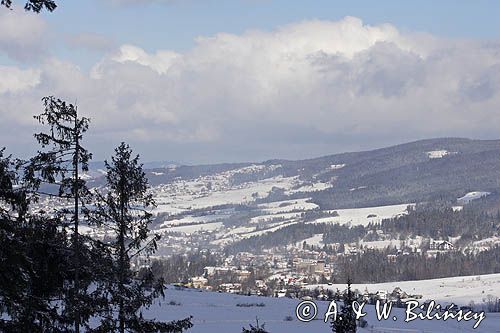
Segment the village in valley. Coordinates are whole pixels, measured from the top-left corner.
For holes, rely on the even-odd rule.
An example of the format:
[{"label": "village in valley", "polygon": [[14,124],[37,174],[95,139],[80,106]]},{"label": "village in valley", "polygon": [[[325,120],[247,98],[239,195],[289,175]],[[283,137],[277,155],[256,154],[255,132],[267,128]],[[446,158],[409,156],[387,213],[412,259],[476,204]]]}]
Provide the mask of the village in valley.
[{"label": "village in valley", "polygon": [[0,0],[0,309],[0,333],[146,333],[293,333],[316,332],[353,333],[437,333],[475,332],[500,333],[500,19],[500,2],[462,1],[318,1],[28,0]]},{"label": "village in valley", "polygon": [[[194,177],[183,177],[177,166],[172,165],[147,171],[151,186],[150,190],[156,202],[152,232],[161,236],[156,253],[152,257],[137,258],[135,267],[150,266],[160,276],[179,287],[235,294],[328,300],[344,290],[348,278],[367,286],[356,290],[360,298],[372,302],[376,300],[391,300],[399,303],[407,299],[421,299],[426,296],[414,290],[406,290],[396,283],[377,290],[365,282],[387,282],[412,279],[403,275],[408,266],[417,267],[441,260],[440,266],[454,265],[442,260],[470,254],[479,255],[493,250],[500,241],[495,229],[481,239],[468,239],[459,235],[448,236],[433,232],[421,233],[398,229],[400,224],[411,223],[412,216],[417,214],[417,205],[413,203],[341,209],[326,209],[315,203],[317,196],[332,187],[337,181],[337,173],[347,166],[344,162],[325,166],[307,178],[300,175],[285,175],[283,166],[278,164],[254,164],[228,168]],[[456,219],[470,203],[492,196],[489,192],[477,191],[463,194],[449,207],[445,217],[436,215],[435,220],[446,218]],[[102,239],[110,237],[109,229],[83,225],[83,232]],[[97,168],[85,175],[91,185],[99,187],[103,171]],[[453,276],[453,267],[436,275],[423,271],[415,280]],[[41,209],[50,209],[62,204],[56,200],[48,198],[40,203]],[[432,160],[448,156],[442,152],[423,152],[423,157]],[[353,193],[367,190],[363,185],[349,189]],[[349,272],[351,264],[366,269]],[[468,306],[471,300],[463,300],[461,306]],[[398,271],[401,278],[392,273]]]},{"label": "village in valley", "polygon": [[[304,243],[304,248],[295,248],[284,254],[254,254],[247,252],[242,252],[224,258],[221,265],[204,267],[202,275],[189,277],[186,281],[180,282],[175,285],[191,288],[246,295],[252,295],[274,297],[282,297],[325,300],[332,300],[335,293],[343,293],[345,288],[341,289],[333,289],[333,285],[342,285],[342,281],[335,281],[332,277],[335,270],[335,263],[339,256],[345,258],[362,253],[364,251],[354,246],[346,248],[345,252],[332,255]],[[365,302],[373,303],[377,300],[385,301],[402,302],[409,299],[422,299],[422,295],[416,294],[410,294],[395,286],[394,290],[378,290],[374,291],[362,290],[357,291]],[[439,253],[446,253],[454,250],[454,245],[447,241],[438,241],[432,240],[428,255],[435,256]],[[398,256],[420,255],[420,249],[414,249],[409,251],[394,249],[395,254],[387,255],[387,261],[395,261]]]}]

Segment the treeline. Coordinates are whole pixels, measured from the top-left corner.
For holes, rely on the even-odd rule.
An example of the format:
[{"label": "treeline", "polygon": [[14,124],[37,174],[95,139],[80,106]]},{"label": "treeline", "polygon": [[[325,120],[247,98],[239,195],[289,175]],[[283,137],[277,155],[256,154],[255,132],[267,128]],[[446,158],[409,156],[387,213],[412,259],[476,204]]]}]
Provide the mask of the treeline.
[{"label": "treeline", "polygon": [[221,264],[220,257],[208,251],[197,251],[183,255],[176,255],[163,259],[154,259],[151,263],[151,270],[155,277],[162,278],[167,283],[188,282],[189,278],[195,276],[202,276],[204,272],[204,268],[208,266],[216,266]]},{"label": "treeline", "polygon": [[[311,193],[312,200],[323,209],[351,208],[426,201],[440,199],[453,200],[474,189],[480,189],[493,192],[499,188],[500,171],[497,167],[500,162],[500,141],[487,141],[455,139],[438,139],[433,142],[423,141],[366,152],[356,153],[357,157],[351,159],[346,156],[341,163],[346,163],[345,167],[320,176],[320,180],[329,180],[333,176],[337,177],[335,187],[322,191]],[[443,145],[451,152],[458,152],[439,159],[429,159],[425,152],[442,149]],[[350,191],[365,185],[366,188]]]},{"label": "treeline", "polygon": [[[81,144],[89,125],[89,119],[78,116],[76,107],[53,97],[45,97],[44,112],[34,118],[47,127],[46,131],[34,134],[40,146],[38,153],[28,160],[15,159],[0,150],[0,332],[10,333],[23,332],[37,333],[120,332],[179,332],[192,327],[191,318],[169,322],[143,318],[142,310],[165,292],[163,281],[154,277],[150,269],[144,267],[140,273],[132,268],[132,261],[139,256],[155,253],[158,236],[148,233],[152,217],[148,211],[155,204],[147,190],[148,183],[137,155],[124,142],[117,148],[110,162],[106,162],[106,191],[90,190],[80,173],[88,170],[88,163],[92,156]],[[80,232],[81,222],[94,226],[101,226],[113,231],[114,236],[104,240],[94,239]],[[46,197],[56,197],[64,203],[63,207],[40,207]],[[45,193],[42,188],[47,183],[59,189],[54,193]]]},{"label": "treeline", "polygon": [[249,237],[227,246],[225,250],[229,253],[261,251],[263,249],[288,245],[297,243],[316,234],[323,234],[324,241],[329,242],[347,243],[359,241],[366,233],[364,226],[351,227],[347,225],[320,223],[299,223],[287,226],[275,231],[256,236]]},{"label": "treeline", "polygon": [[500,231],[500,214],[491,214],[473,206],[465,205],[462,210],[455,210],[451,207],[437,207],[431,204],[417,205],[414,209],[409,207],[409,214],[390,219],[385,219],[379,224],[370,225],[369,227],[373,230],[379,229],[388,234],[399,234],[401,238],[406,238],[417,235],[426,237],[439,238],[455,237],[460,236],[462,242],[490,237],[496,234]]},{"label": "treeline", "polygon": [[355,256],[341,257],[337,260],[337,270],[333,276],[335,281],[344,281],[348,278],[352,278],[354,283],[372,283],[429,279],[460,276],[500,273],[500,246],[475,254],[458,252],[439,253],[434,257],[429,257],[425,255],[400,255],[389,261],[388,255],[393,254],[394,250],[388,249],[382,251],[378,250],[367,250],[363,253]]},{"label": "treeline", "polygon": [[[484,209],[483,205],[471,204],[465,205],[462,210],[454,210],[448,202],[437,201],[432,203],[419,204],[414,207],[408,206],[408,214],[389,219],[385,219],[378,223],[371,223],[365,227],[323,223],[308,223],[302,222],[286,226],[278,230],[250,237],[239,241],[227,246],[226,251],[230,253],[259,251],[270,248],[291,245],[318,234],[323,234],[324,250],[332,254],[332,249],[329,244],[338,243],[343,244],[357,242],[361,240],[368,241],[384,240],[388,238],[403,240],[417,236],[421,236],[426,238],[445,239],[459,237],[456,246],[466,245],[475,240],[483,239],[500,234],[500,213],[493,213]],[[323,216],[322,212],[314,210],[303,214],[301,218],[310,221]]]}]

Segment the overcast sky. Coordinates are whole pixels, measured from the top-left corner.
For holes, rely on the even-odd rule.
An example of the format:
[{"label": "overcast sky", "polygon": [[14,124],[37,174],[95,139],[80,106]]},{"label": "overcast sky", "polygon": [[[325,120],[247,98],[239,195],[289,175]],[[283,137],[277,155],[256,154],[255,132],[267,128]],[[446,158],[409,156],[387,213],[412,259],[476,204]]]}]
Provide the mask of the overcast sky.
[{"label": "overcast sky", "polygon": [[34,148],[33,132],[36,124],[32,116],[42,111],[41,97],[52,94],[78,104],[81,114],[93,120],[85,143],[98,160],[108,158],[119,141],[126,141],[147,161],[164,160],[194,163],[257,161],[273,158],[296,159],[386,146],[424,138],[451,136],[500,139],[500,1],[363,1],[181,0],[60,0],[56,12],[38,15],[24,12],[20,6],[11,11],[0,7],[0,145],[16,156],[27,156]]}]

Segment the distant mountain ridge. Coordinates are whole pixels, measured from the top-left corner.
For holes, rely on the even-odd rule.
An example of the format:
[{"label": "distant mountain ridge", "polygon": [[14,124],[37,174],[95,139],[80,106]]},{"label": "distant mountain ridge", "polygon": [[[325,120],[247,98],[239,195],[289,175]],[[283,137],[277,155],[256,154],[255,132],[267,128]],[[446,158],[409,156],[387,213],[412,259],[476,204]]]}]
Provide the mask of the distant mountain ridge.
[{"label": "distant mountain ridge", "polygon": [[[472,191],[500,192],[500,140],[477,140],[462,138],[439,138],[422,140],[368,151],[342,153],[302,160],[290,160],[278,159],[252,163],[228,163],[208,165],[178,165],[168,162],[157,162],[153,164],[145,164],[145,170],[151,185],[156,186],[169,183],[179,179],[192,180],[201,177],[230,173],[230,182],[235,185],[247,182],[256,182],[272,177],[297,177],[306,184],[325,183],[327,188],[312,192],[288,194],[273,193],[273,200],[311,197],[314,202],[324,209],[348,208],[418,202],[438,199],[457,198]],[[101,184],[104,179],[92,179],[93,184]],[[91,167],[96,171],[100,164],[95,162]],[[239,171],[253,166],[258,167],[244,172]]]},{"label": "distant mountain ridge", "polygon": [[[344,208],[423,201],[435,198],[456,198],[468,192],[479,190],[495,193],[500,189],[500,140],[477,140],[462,138],[440,138],[423,140],[367,151],[341,153],[303,160],[270,160],[258,163],[232,163],[148,169],[147,173],[152,185],[164,184],[176,179],[194,179],[201,176],[212,175],[253,165],[264,166],[276,166],[251,173],[235,173],[232,177],[232,182],[239,183],[264,179],[275,176],[291,177],[296,176],[304,181],[312,183],[323,182],[333,184],[330,188],[308,194],[314,202],[325,208]],[[285,198],[300,198],[300,192]]]}]

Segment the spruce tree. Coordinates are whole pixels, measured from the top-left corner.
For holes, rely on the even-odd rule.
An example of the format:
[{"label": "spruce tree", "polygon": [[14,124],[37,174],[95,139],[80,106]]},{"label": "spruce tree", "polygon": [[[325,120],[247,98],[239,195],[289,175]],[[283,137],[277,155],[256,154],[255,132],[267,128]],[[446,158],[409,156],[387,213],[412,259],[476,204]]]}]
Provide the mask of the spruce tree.
[{"label": "spruce tree", "polygon": [[265,330],[265,324],[260,325],[257,317],[256,320],[256,326],[251,325],[253,324],[248,325],[251,327],[247,328],[243,328],[242,330],[242,333],[269,333],[269,332]]},{"label": "spruce tree", "polygon": [[[31,11],[36,13],[40,13],[44,9],[50,12],[54,11],[57,7],[57,5],[54,0],[28,0],[25,2],[24,9],[27,11]],[[12,8],[13,2],[12,0],[0,0],[0,6],[4,6],[8,8]]]},{"label": "spruce tree", "polygon": [[[152,221],[152,215],[148,210],[154,206],[153,198],[148,192],[148,182],[139,160],[139,155],[132,156],[132,150],[123,142],[115,151],[110,163],[105,162],[107,173],[106,177],[107,185],[105,191],[95,191],[95,195],[98,199],[94,210],[86,210],[92,221],[104,228],[112,231],[116,237],[107,243],[113,262],[106,288],[109,293],[109,301],[113,312],[102,320],[101,326],[103,331],[112,332],[180,332],[192,326],[190,318],[172,322],[161,322],[147,319],[142,316],[142,309],[152,304],[155,298],[164,295],[164,287],[162,281],[154,278],[150,269],[142,269],[140,275],[137,269],[133,269],[131,262],[141,255],[147,255],[155,251],[159,235],[150,235],[148,226]],[[115,310],[117,315],[112,315]]]},{"label": "spruce tree", "polygon": [[[85,323],[92,314],[87,312],[91,308],[83,301],[87,298],[86,291],[91,282],[91,278],[83,283],[81,274],[82,268],[82,248],[85,247],[79,233],[81,203],[88,191],[80,173],[88,170],[88,163],[92,156],[81,144],[83,136],[88,129],[90,119],[83,117],[79,117],[76,106],[56,98],[49,96],[43,98],[44,112],[34,118],[42,125],[46,125],[48,130],[34,135],[41,148],[36,155],[24,165],[24,175],[23,182],[26,187],[30,186],[35,195],[53,196],[70,201],[72,205],[72,209],[65,209],[57,212],[58,216],[65,218],[69,217],[72,229],[72,266],[73,277],[68,296],[65,300],[65,313],[73,318],[75,332],[79,333],[82,319]],[[50,191],[55,185],[58,190],[57,194]]]},{"label": "spruce tree", "polygon": [[336,320],[332,320],[331,326],[332,332],[337,333],[356,333],[356,317],[353,308],[353,303],[355,299],[354,295],[351,290],[351,281],[352,280],[348,279],[347,284],[347,290],[343,298],[343,304],[341,307],[340,313],[338,313]]},{"label": "spruce tree", "polygon": [[57,302],[60,298],[70,265],[67,254],[70,247],[67,235],[58,218],[39,212],[28,211],[30,199],[27,195],[26,189],[19,185],[18,173],[9,157],[4,158],[2,149],[0,152],[0,292],[0,332],[67,332],[66,328],[68,323],[57,309]]}]

